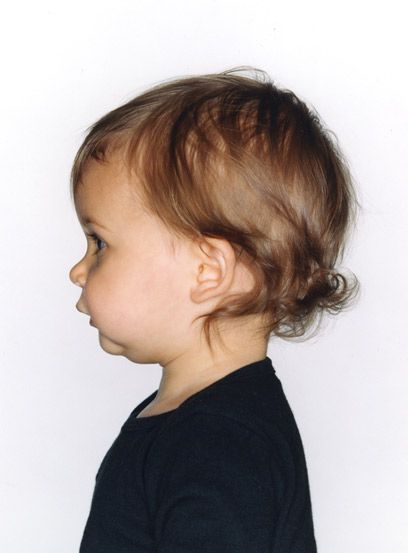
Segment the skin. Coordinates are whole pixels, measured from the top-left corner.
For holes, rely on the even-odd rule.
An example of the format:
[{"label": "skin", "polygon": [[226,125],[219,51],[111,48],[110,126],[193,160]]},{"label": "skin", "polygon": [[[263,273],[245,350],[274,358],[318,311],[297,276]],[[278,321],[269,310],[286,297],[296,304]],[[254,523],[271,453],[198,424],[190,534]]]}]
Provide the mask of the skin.
[{"label": "skin", "polygon": [[148,416],[175,409],[191,395],[231,372],[249,363],[264,359],[267,353],[267,341],[255,333],[261,321],[257,315],[219,326],[227,351],[214,341],[214,354],[208,349],[204,334],[200,335],[203,319],[193,322],[194,318],[215,308],[219,301],[230,294],[247,290],[252,284],[251,274],[237,258],[229,242],[223,239],[203,237],[198,243],[173,237],[160,220],[144,210],[137,196],[137,183],[128,180],[120,153],[113,153],[106,165],[92,159],[88,164],[75,198],[75,209],[82,228],[86,234],[97,233],[98,242],[87,236],[87,252],[71,269],[69,275],[72,282],[81,288],[81,295],[76,306],[79,311],[90,316],[99,334],[99,342],[103,350],[114,355],[122,355],[135,363],[146,364],[160,363],[162,375],[156,398],[138,416]]}]

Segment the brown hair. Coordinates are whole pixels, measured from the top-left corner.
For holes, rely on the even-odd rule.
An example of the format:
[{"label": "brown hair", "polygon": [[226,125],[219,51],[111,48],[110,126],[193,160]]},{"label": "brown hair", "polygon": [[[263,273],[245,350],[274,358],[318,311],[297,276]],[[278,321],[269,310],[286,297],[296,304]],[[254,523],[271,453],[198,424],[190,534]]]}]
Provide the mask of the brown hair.
[{"label": "brown hair", "polygon": [[[357,277],[347,278],[334,267],[342,257],[350,230],[355,226],[358,203],[347,163],[331,133],[324,128],[316,112],[289,90],[278,88],[263,70],[245,66],[214,74],[192,76],[161,82],[105,115],[91,126],[76,155],[71,173],[71,184],[74,195],[89,158],[105,162],[108,148],[126,151],[126,166],[142,185],[143,197],[150,212],[158,216],[173,234],[192,239],[209,236],[227,239],[243,263],[252,270],[256,284],[250,292],[229,297],[212,312],[203,315],[206,339],[211,348],[210,326],[217,320],[258,314],[267,322],[261,329],[267,339],[271,333],[285,339],[299,337],[311,328],[319,315],[317,330],[324,310],[335,314],[349,306],[359,290]],[[254,71],[254,78],[236,74],[249,69]]]}]

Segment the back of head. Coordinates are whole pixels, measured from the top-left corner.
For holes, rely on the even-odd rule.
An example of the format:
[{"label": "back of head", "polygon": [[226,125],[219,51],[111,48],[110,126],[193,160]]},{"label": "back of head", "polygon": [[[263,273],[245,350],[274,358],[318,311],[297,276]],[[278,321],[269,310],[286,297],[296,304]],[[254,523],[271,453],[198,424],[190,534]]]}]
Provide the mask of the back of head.
[{"label": "back of head", "polygon": [[358,203],[347,163],[332,135],[323,126],[317,114],[291,91],[278,88],[263,71],[253,69],[254,77],[237,74],[248,68],[236,68],[221,73],[186,77],[160,83],[104,116],[91,127],[76,156],[70,177],[74,195],[89,158],[105,161],[110,150],[123,149],[130,176],[138,176],[145,208],[160,218],[173,234],[194,240],[205,235],[229,240],[241,262],[251,269],[256,284],[250,292],[226,300],[205,317],[204,330],[210,343],[210,326],[218,319],[237,318],[253,314],[262,315],[266,322],[261,330],[266,338],[272,334],[286,339],[304,336],[324,311],[337,313],[346,308],[358,292],[359,284],[353,273],[347,279],[336,267],[343,257],[347,240],[356,220]]}]

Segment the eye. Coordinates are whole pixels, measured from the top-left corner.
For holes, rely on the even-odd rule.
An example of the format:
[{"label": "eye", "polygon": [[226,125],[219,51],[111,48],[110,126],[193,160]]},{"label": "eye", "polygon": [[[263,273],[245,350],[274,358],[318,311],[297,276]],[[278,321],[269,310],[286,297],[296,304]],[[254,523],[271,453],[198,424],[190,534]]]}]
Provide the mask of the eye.
[{"label": "eye", "polygon": [[94,233],[90,234],[87,234],[93,241],[96,244],[97,250],[94,255],[99,253],[99,250],[100,252],[102,248],[98,246],[99,241],[100,242],[106,245],[106,244],[103,240],[99,238],[99,236]]}]

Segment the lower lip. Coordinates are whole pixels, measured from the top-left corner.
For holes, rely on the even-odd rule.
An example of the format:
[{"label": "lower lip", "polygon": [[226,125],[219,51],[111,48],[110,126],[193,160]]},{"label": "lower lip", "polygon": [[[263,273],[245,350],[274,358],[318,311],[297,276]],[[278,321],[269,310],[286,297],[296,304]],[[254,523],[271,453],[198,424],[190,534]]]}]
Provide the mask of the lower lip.
[{"label": "lower lip", "polygon": [[90,318],[89,324],[92,326],[95,326]]}]

